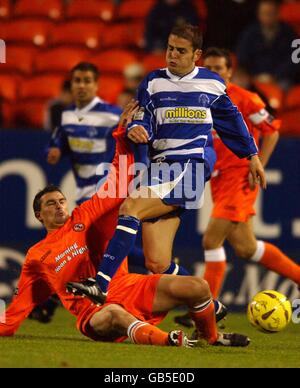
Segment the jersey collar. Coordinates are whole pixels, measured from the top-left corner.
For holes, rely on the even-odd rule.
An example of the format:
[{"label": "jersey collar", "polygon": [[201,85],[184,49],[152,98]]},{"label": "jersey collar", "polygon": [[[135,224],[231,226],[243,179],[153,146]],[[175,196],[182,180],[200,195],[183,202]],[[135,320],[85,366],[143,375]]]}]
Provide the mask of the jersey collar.
[{"label": "jersey collar", "polygon": [[75,113],[79,115],[85,114],[95,107],[98,103],[102,103],[102,100],[98,97],[96,96],[88,105],[81,109],[77,108],[75,109]]},{"label": "jersey collar", "polygon": [[193,71],[182,77],[175,75],[169,71],[168,67],[166,71],[169,78],[172,80],[180,81],[181,80],[190,80],[194,78],[198,73],[199,72],[199,68],[196,66]]}]

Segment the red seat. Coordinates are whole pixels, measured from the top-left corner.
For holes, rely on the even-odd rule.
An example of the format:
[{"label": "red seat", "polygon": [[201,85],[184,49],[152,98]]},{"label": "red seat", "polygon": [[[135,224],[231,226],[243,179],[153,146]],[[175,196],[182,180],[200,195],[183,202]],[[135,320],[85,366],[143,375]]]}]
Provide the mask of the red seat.
[{"label": "red seat", "polygon": [[43,128],[44,117],[47,104],[47,100],[42,100],[38,101],[19,101],[16,105],[14,109],[14,119],[13,119],[15,127],[32,128]]},{"label": "red seat", "polygon": [[146,73],[158,69],[167,67],[166,66],[166,61],[165,54],[147,54],[149,55],[145,56],[142,62],[143,65],[145,69]]},{"label": "red seat", "polygon": [[58,75],[51,75],[47,74],[49,75],[37,76],[27,79],[23,79],[20,84],[19,93],[19,97],[24,100],[27,99],[49,99],[58,96],[60,91],[62,82],[64,78]]},{"label": "red seat", "polygon": [[280,110],[281,109],[283,104],[284,94],[281,88],[275,83],[267,83],[256,81],[254,81],[254,84],[257,89],[268,99],[268,102],[271,107],[276,110]]},{"label": "red seat", "polygon": [[18,16],[25,17],[23,16],[36,17],[46,17],[57,20],[62,18],[63,14],[63,6],[62,1],[58,0],[18,0],[14,8],[14,16]]},{"label": "red seat", "polygon": [[0,9],[0,18],[3,19],[9,18],[11,13],[11,5],[9,0],[1,0]]},{"label": "red seat", "polygon": [[143,42],[144,28],[144,23],[131,23],[129,26],[128,23],[117,23],[119,24],[114,24],[110,26],[110,28],[103,29],[101,39],[103,47],[108,48],[117,47],[121,48],[132,47],[141,47]]},{"label": "red seat", "polygon": [[122,73],[125,67],[130,64],[137,62],[137,58],[134,54],[129,51],[123,50],[112,50],[101,53],[97,55],[90,56],[90,61],[96,64],[99,68],[101,72],[112,73]]},{"label": "red seat", "polygon": [[290,109],[300,108],[300,85],[296,85],[298,86],[293,87],[288,93],[286,100],[285,108]]},{"label": "red seat", "polygon": [[113,19],[115,11],[115,7],[112,1],[108,0],[88,0],[90,1],[82,0],[73,0],[69,5],[66,11],[67,18],[76,18],[80,19],[85,18],[99,18],[104,21],[110,21]]},{"label": "red seat", "polygon": [[145,19],[151,10],[154,6],[156,2],[156,0],[143,0],[138,2],[138,4],[136,0],[123,0],[119,8],[118,15],[120,18],[129,19]]},{"label": "red seat", "polygon": [[281,6],[280,15],[282,20],[292,24],[296,23],[300,23],[300,4],[298,1],[294,1],[296,2],[284,3]]},{"label": "red seat", "polygon": [[38,46],[42,46],[46,45],[48,38],[49,31],[52,23],[48,21],[43,21],[35,19],[30,20],[28,19],[24,19],[22,20],[17,20],[5,23],[4,29],[5,29],[3,38],[7,42],[22,43],[28,43],[33,44]]},{"label": "red seat", "polygon": [[15,101],[17,97],[17,93],[18,77],[16,77],[12,75],[0,75],[0,97],[8,101]]},{"label": "red seat", "polygon": [[283,113],[281,117],[282,121],[282,126],[280,131],[281,135],[286,136],[300,136],[300,124],[299,120],[300,114],[300,108],[299,108],[292,111]]},{"label": "red seat", "polygon": [[36,53],[36,48],[32,47],[14,46],[9,46],[6,53],[6,63],[0,65],[0,71],[5,73],[12,72],[19,72],[25,74],[31,74],[33,70],[33,59]]},{"label": "red seat", "polygon": [[99,89],[101,98],[110,103],[116,103],[117,98],[122,91],[123,89],[124,84],[123,77],[113,76],[105,76],[105,75],[100,77]]},{"label": "red seat", "polygon": [[82,45],[92,49],[99,48],[100,40],[100,34],[103,27],[101,23],[97,22],[81,22],[69,22],[58,25],[53,26],[51,32],[51,36],[50,43],[54,45],[61,44],[73,44]]},{"label": "red seat", "polygon": [[207,7],[205,1],[206,0],[193,0],[194,5],[197,9],[199,16],[203,22],[204,21],[207,19],[208,13]]},{"label": "red seat", "polygon": [[39,72],[62,72],[67,73],[77,64],[85,60],[87,56],[87,52],[86,50],[64,47],[58,47],[60,48],[50,49],[40,53],[35,59],[35,69]]},{"label": "red seat", "polygon": [[3,127],[6,128],[13,128],[14,126],[14,110],[15,104],[13,104],[10,102],[4,100],[1,104],[3,120]]}]

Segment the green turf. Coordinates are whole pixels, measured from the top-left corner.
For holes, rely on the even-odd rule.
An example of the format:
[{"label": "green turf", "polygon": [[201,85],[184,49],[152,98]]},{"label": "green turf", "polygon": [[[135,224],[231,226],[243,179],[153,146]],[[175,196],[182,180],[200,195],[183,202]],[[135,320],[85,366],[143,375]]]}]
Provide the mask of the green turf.
[{"label": "green turf", "polygon": [[[205,346],[194,349],[185,349],[162,347],[139,346],[127,343],[123,344],[111,344],[95,343],[83,337],[75,328],[75,320],[70,314],[62,309],[59,309],[52,324],[44,325],[28,320],[24,323],[15,337],[11,338],[0,338],[0,367],[117,367],[128,368],[132,367],[173,368],[231,367],[300,367],[299,351],[300,347],[300,325],[291,324],[286,330],[281,333],[270,335],[261,333],[250,327],[244,314],[232,314],[227,321],[227,330],[240,332],[249,335],[253,341],[248,349],[220,348]],[[174,327],[171,314],[160,327],[168,331]]]}]

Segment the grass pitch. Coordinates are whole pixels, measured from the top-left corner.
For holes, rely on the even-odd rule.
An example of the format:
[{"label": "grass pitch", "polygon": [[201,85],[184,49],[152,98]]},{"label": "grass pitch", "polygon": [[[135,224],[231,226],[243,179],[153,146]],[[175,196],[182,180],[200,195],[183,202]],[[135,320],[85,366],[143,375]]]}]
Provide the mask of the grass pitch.
[{"label": "grass pitch", "polygon": [[[75,320],[68,312],[60,308],[51,324],[43,325],[34,321],[26,320],[14,338],[0,338],[0,367],[23,367],[27,368],[38,367],[78,368],[85,367],[110,368],[190,368],[223,367],[235,368],[244,367],[260,367],[264,368],[273,367],[300,367],[299,351],[300,347],[300,325],[291,324],[285,331],[277,334],[267,334],[261,333],[250,327],[245,315],[241,314],[231,314],[226,323],[226,332],[235,331],[249,335],[252,341],[250,347],[245,349],[212,347],[204,345],[194,349],[186,349],[163,347],[139,346],[127,343],[121,344],[113,344],[95,343],[82,336],[75,328]],[[160,327],[167,331],[176,327],[171,318],[176,314],[172,312]]]}]

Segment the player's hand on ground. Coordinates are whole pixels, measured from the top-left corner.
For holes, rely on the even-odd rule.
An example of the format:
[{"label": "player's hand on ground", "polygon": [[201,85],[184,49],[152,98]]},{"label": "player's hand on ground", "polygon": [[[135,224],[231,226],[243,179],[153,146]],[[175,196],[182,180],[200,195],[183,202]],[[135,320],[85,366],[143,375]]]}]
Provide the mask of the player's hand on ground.
[{"label": "player's hand on ground", "polygon": [[56,147],[52,147],[51,149],[50,147],[47,157],[47,161],[49,164],[54,165],[58,163],[61,157],[61,153],[60,149]]},{"label": "player's hand on ground", "polygon": [[137,144],[147,144],[149,140],[149,136],[148,133],[144,127],[139,125],[132,128],[128,133],[127,137],[132,141]]},{"label": "player's hand on ground", "polygon": [[259,155],[255,155],[251,157],[250,166],[249,178],[249,182],[251,190],[254,190],[257,184],[258,185],[259,184],[261,188],[265,189],[267,188],[267,184],[265,172],[261,162],[258,156]]},{"label": "player's hand on ground", "polygon": [[126,128],[126,126],[132,122],[132,119],[134,115],[138,112],[139,108],[138,101],[132,100],[127,104],[120,118],[120,126],[124,128]]}]

